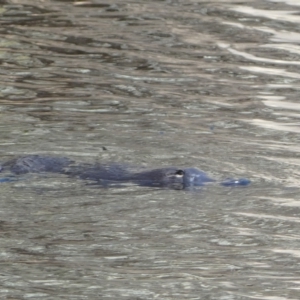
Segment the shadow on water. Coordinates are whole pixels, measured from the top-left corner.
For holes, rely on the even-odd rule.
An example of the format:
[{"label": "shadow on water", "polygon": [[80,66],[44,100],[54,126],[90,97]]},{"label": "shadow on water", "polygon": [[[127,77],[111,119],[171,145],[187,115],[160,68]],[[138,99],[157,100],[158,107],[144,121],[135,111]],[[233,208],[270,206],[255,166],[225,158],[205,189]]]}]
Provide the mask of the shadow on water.
[{"label": "shadow on water", "polygon": [[250,187],[233,189],[210,184],[196,192],[165,190],[130,185],[120,188],[101,189],[76,179],[57,174],[33,174],[23,180],[1,183],[0,233],[1,297],[8,299],[83,299],[299,299],[299,293],[299,174],[299,67],[300,7],[298,1],[289,0],[159,1],[53,1],[0,1],[0,108],[1,162],[19,155],[36,153],[65,156],[80,162],[120,162],[152,168],[166,166],[189,166],[201,168],[213,178],[246,177],[254,182]]}]

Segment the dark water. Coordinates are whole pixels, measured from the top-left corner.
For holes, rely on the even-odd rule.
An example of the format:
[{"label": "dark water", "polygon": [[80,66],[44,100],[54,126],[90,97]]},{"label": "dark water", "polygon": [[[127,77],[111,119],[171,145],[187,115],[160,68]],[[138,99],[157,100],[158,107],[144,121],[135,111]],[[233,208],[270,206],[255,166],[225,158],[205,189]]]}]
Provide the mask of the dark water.
[{"label": "dark water", "polygon": [[250,187],[232,189],[211,185],[197,192],[171,191],[130,186],[118,189],[101,189],[77,180],[58,175],[29,175],[16,182],[1,184],[0,209],[0,299],[219,299],[261,299],[272,300],[299,299],[300,277],[300,209],[299,192],[300,170],[299,140],[300,124],[299,84],[300,78],[300,4],[298,0],[216,1],[169,0],[165,1],[21,1],[0,1],[0,137],[2,162],[16,155],[38,153],[68,156],[78,161],[114,161],[151,167],[176,165],[199,167],[215,178],[246,177],[254,182]]}]

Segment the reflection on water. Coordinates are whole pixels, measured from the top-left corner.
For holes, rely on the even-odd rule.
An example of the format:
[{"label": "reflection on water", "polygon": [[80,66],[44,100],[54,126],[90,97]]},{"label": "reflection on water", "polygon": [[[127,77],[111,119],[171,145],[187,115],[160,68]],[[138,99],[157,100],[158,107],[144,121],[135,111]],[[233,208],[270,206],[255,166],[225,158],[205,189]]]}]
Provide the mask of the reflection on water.
[{"label": "reflection on water", "polygon": [[1,297],[9,299],[155,299],[299,299],[299,287],[299,169],[299,0],[242,1],[227,0],[221,1],[51,1],[0,1],[0,125],[2,161],[17,155],[37,153],[67,156],[83,162],[119,162],[150,167],[178,165],[199,167],[215,178],[246,177],[254,181],[250,187],[233,189],[210,185],[197,192],[172,191],[131,186],[115,189],[102,189],[79,180],[61,175],[45,174],[30,175],[10,183],[1,183],[0,233]]}]

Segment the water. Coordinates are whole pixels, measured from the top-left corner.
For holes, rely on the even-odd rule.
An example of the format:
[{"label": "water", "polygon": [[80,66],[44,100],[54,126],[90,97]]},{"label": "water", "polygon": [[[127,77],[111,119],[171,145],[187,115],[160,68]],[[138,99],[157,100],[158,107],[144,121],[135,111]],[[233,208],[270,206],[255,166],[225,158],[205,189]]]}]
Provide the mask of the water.
[{"label": "water", "polygon": [[0,235],[0,297],[6,299],[216,299],[220,300],[247,299],[288,300],[299,299],[300,227],[299,208],[299,102],[300,6],[297,0],[247,1],[84,1],[14,1],[0,1],[0,140],[2,162],[18,155],[38,153],[67,156],[80,162],[111,161],[150,167],[178,165],[199,167],[216,179],[247,177],[253,181],[251,187],[230,189],[216,185],[209,185],[196,192],[154,189],[130,185],[121,188],[101,189],[76,179],[54,174],[26,175],[18,181],[1,183]]}]

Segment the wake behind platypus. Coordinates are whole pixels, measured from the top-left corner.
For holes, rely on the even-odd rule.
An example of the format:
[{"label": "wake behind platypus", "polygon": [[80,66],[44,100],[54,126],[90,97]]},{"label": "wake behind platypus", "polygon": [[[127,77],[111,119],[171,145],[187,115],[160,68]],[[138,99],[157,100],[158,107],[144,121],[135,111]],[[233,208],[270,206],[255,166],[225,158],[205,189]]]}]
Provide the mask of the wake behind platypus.
[{"label": "wake behind platypus", "polygon": [[[170,167],[151,169],[143,169],[135,170],[119,163],[103,164],[77,164],[69,158],[38,155],[29,155],[14,159],[2,164],[1,171],[10,171],[12,174],[17,175],[28,173],[37,173],[48,172],[64,174],[73,177],[77,177],[86,180],[93,181],[101,186],[109,187],[111,185],[128,183],[130,182],[140,186],[157,187],[174,189],[179,190],[202,186],[209,182],[216,181],[208,177],[202,170],[195,168],[182,168]],[[225,186],[245,186],[249,184],[251,180],[245,179],[228,179],[220,183]],[[9,181],[4,178],[0,181]]]}]

